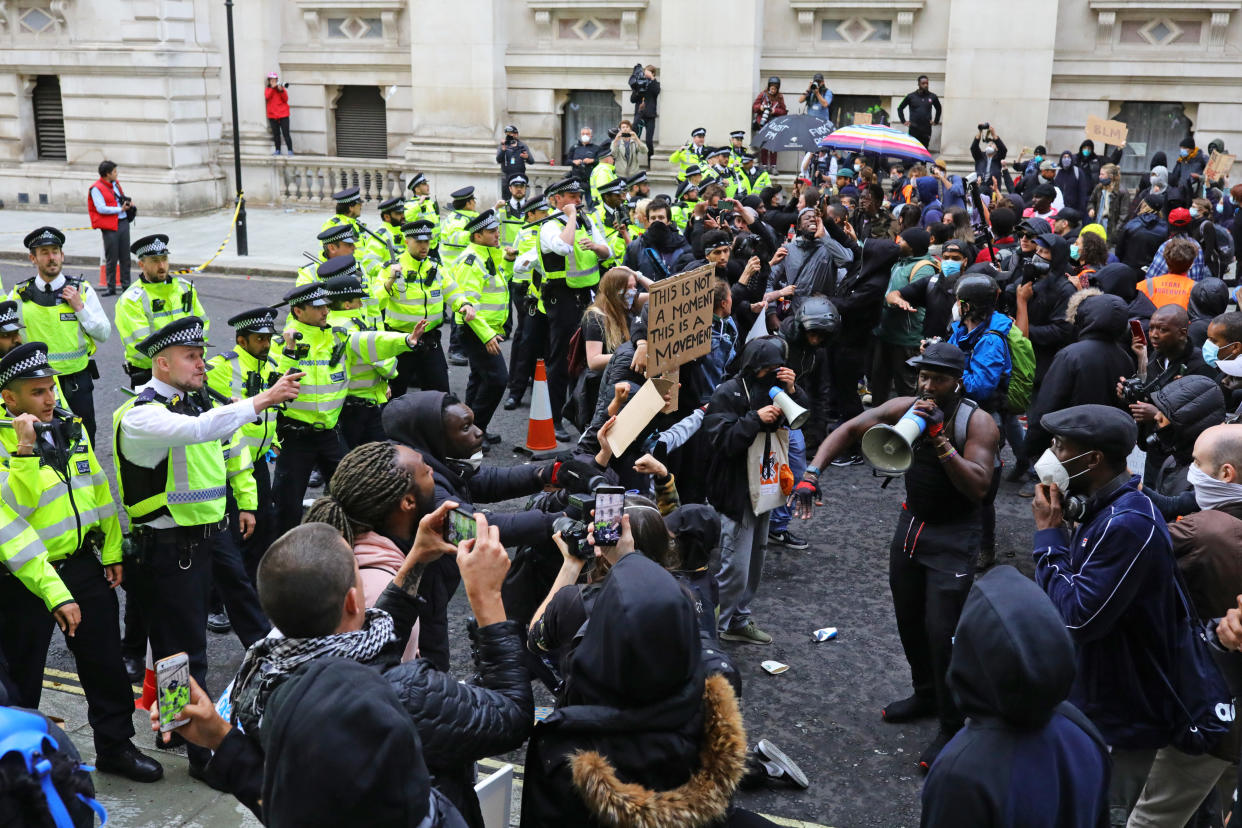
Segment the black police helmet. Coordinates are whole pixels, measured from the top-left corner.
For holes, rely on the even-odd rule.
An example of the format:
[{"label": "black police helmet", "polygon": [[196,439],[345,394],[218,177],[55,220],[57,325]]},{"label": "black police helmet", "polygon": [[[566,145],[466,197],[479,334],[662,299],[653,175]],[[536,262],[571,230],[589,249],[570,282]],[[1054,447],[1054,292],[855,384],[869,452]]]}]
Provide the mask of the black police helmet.
[{"label": "black police helmet", "polygon": [[990,307],[995,304],[998,288],[996,281],[986,274],[970,273],[962,276],[956,283],[955,294],[957,299],[973,307],[986,306]]}]

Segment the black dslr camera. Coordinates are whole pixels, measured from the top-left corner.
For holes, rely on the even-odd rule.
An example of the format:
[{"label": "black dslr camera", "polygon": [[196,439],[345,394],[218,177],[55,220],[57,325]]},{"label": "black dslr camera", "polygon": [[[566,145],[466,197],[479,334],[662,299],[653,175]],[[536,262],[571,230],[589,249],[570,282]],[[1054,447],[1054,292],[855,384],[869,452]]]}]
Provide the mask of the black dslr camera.
[{"label": "black dslr camera", "polygon": [[1121,395],[1123,401],[1127,406],[1138,403],[1151,403],[1151,393],[1155,388],[1159,378],[1150,382],[1146,382],[1141,378],[1136,376],[1124,380],[1122,384]]},{"label": "black dslr camera", "polygon": [[591,560],[594,556],[594,552],[590,545],[585,543],[588,533],[588,526],[582,521],[567,516],[563,516],[556,519],[553,524],[553,533],[559,532],[573,557],[583,560]]}]

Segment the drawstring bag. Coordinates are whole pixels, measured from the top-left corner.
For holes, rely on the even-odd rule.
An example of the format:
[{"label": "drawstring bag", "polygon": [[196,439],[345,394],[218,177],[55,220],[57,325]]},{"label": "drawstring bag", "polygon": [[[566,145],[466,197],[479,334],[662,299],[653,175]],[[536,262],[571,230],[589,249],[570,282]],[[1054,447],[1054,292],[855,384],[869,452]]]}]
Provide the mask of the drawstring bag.
[{"label": "drawstring bag", "polygon": [[761,431],[755,438],[748,450],[747,459],[747,472],[751,503],[755,515],[762,515],[785,504],[788,494],[793,490],[793,473],[789,468],[789,433],[785,428],[774,432]]},{"label": "drawstring bag", "polygon": [[94,789],[88,773],[94,768],[81,764],[74,748],[66,735],[57,730],[57,737],[50,733],[47,719],[36,712],[0,706],[0,824],[7,826],[53,825],[57,828],[85,828],[94,824],[94,817],[98,817],[101,825],[107,822],[107,813],[94,798]]}]

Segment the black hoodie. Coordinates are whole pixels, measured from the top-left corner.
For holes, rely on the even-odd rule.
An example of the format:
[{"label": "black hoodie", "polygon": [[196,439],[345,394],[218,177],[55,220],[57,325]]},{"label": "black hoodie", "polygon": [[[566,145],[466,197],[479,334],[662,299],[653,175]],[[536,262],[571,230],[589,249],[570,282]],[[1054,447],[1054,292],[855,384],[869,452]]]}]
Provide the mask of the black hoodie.
[{"label": "black hoodie", "polygon": [[1089,296],[1078,306],[1074,324],[1079,340],[1057,353],[1036,394],[1028,413],[1029,428],[1026,437],[1027,456],[1037,459],[1050,444],[1052,436],[1038,425],[1043,414],[1082,404],[1122,406],[1115,393],[1118,378],[1132,376],[1136,369],[1130,350],[1121,343],[1128,342],[1128,309],[1120,297],[1105,294]]},{"label": "black hoodie", "polygon": [[1075,675],[1074,645],[1055,606],[1037,585],[1010,566],[999,566],[980,579],[969,592],[957,626],[947,682],[968,722],[935,759],[922,792],[922,827],[963,826],[974,828],[1016,828],[1020,826],[1056,826],[1060,828],[1101,828],[1108,825],[1109,756],[1102,737],[1085,715],[1066,701]]},{"label": "black hoodie", "polygon": [[1148,321],[1156,309],[1148,296],[1137,289],[1137,282],[1142,275],[1132,267],[1121,262],[1116,262],[1103,266],[1093,276],[1102,292],[1121,298],[1126,303],[1130,319],[1141,319],[1146,330]]},{"label": "black hoodie", "polygon": [[1207,330],[1214,317],[1225,312],[1229,302],[1230,293],[1228,285],[1222,280],[1215,277],[1207,277],[1196,283],[1191,291],[1188,308],[1188,314],[1190,319],[1189,338],[1192,345],[1196,348],[1201,348],[1207,338]]},{"label": "black hoodie", "polygon": [[1032,343],[1036,363],[1035,378],[1036,388],[1041,384],[1056,354],[1074,340],[1073,326],[1064,318],[1067,308],[1075,289],[1066,277],[1070,257],[1069,244],[1057,235],[1052,239],[1050,271],[1034,283],[1034,291],[1027,305],[1029,325],[1028,337]]}]

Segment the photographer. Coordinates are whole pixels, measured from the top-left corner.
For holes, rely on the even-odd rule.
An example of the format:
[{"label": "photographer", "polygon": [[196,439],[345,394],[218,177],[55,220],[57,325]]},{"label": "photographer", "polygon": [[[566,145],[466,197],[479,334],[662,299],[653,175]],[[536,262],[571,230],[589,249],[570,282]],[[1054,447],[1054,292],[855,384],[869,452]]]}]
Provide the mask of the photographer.
[{"label": "photographer", "polygon": [[[781,82],[780,77],[772,76],[768,80],[764,90],[757,96],[752,105],[752,136],[761,129],[773,118],[785,116],[788,112],[784,97],[780,90]],[[769,172],[776,172],[777,152],[765,149],[759,149],[759,164]]]},{"label": "photographer", "polygon": [[1004,160],[1007,154],[1007,148],[990,124],[986,122],[978,125],[979,132],[972,141],[970,149],[975,165],[975,171],[982,183],[991,187],[992,193],[999,194],[1003,189],[1010,189],[1010,183],[1004,167]]},{"label": "photographer", "polygon": [[515,175],[525,176],[527,162],[533,163],[533,158],[528,147],[519,138],[519,132],[516,125],[510,124],[505,127],[505,138],[498,148],[496,155],[496,162],[500,165],[501,175],[501,192],[502,200],[508,200],[510,196],[508,181]]},{"label": "photographer", "polygon": [[834,95],[824,82],[824,77],[822,73],[816,73],[813,78],[808,88],[799,98],[799,102],[805,104],[807,114],[824,121],[831,121],[829,108]]},{"label": "photographer", "polygon": [[648,161],[646,169],[650,170],[650,159],[654,156],[653,139],[658,107],[658,97],[660,93],[660,84],[656,77],[657,71],[655,65],[648,65],[644,68],[636,65],[630,80],[631,102],[635,104],[634,121],[635,132],[638,137],[645,137]]},{"label": "photographer", "polygon": [[105,160],[100,163],[98,169],[100,177],[89,189],[88,209],[91,227],[101,230],[108,287],[106,295],[115,296],[118,290],[125,290],[130,284],[131,261],[130,226],[137,211],[132,200],[126,196],[118,180],[118,167],[113,161]]},{"label": "photographer", "polygon": [[900,723],[938,715],[940,730],[918,761],[926,770],[964,722],[946,681],[953,634],[971,583],[980,544],[980,506],[993,484],[999,433],[991,417],[963,394],[962,379],[967,357],[954,345],[934,342],[907,363],[918,372],[918,397],[905,396],[892,399],[840,425],[819,447],[791,499],[800,518],[810,518],[819,491],[820,468],[849,451],[875,424],[893,425],[907,415],[925,420],[924,435],[914,442],[912,463],[905,474],[906,495],[889,549],[889,578],[898,630],[910,669],[914,694],[886,706],[881,713],[887,723]]},{"label": "photographer", "polygon": [[[1069,260],[1069,244],[1060,237],[1048,231],[1028,240],[1025,234],[1021,246],[1024,253],[1028,243],[1034,243],[1033,255],[1020,266],[1021,280],[1016,286],[1016,307],[1015,322],[1032,343],[1036,360],[1035,385],[1037,389],[1058,351],[1075,340],[1073,323],[1066,318],[1066,312],[1075,289],[1066,277]],[[1024,261],[1021,256],[1016,261]]]},{"label": "photographer", "polygon": [[1156,429],[1145,441],[1149,462],[1154,454],[1160,461],[1152,474],[1144,473],[1144,491],[1160,511],[1166,521],[1171,522],[1199,510],[1192,486],[1188,481],[1189,468],[1194,460],[1193,449],[1200,434],[1209,428],[1224,423],[1226,414],[1224,394],[1214,380],[1202,376],[1192,375],[1174,380],[1151,395]]},{"label": "photographer", "polygon": [[290,109],[288,103],[288,83],[280,83],[278,73],[272,72],[267,77],[265,92],[266,115],[268,119],[275,147],[273,156],[280,156],[282,134],[286,148],[286,155],[292,156],[293,152],[290,131]]},{"label": "photographer", "polygon": [[624,119],[620,122],[617,136],[613,140],[611,146],[615,169],[615,174],[622,179],[630,180],[649,167],[649,150],[639,139],[635,132],[631,121]]}]

